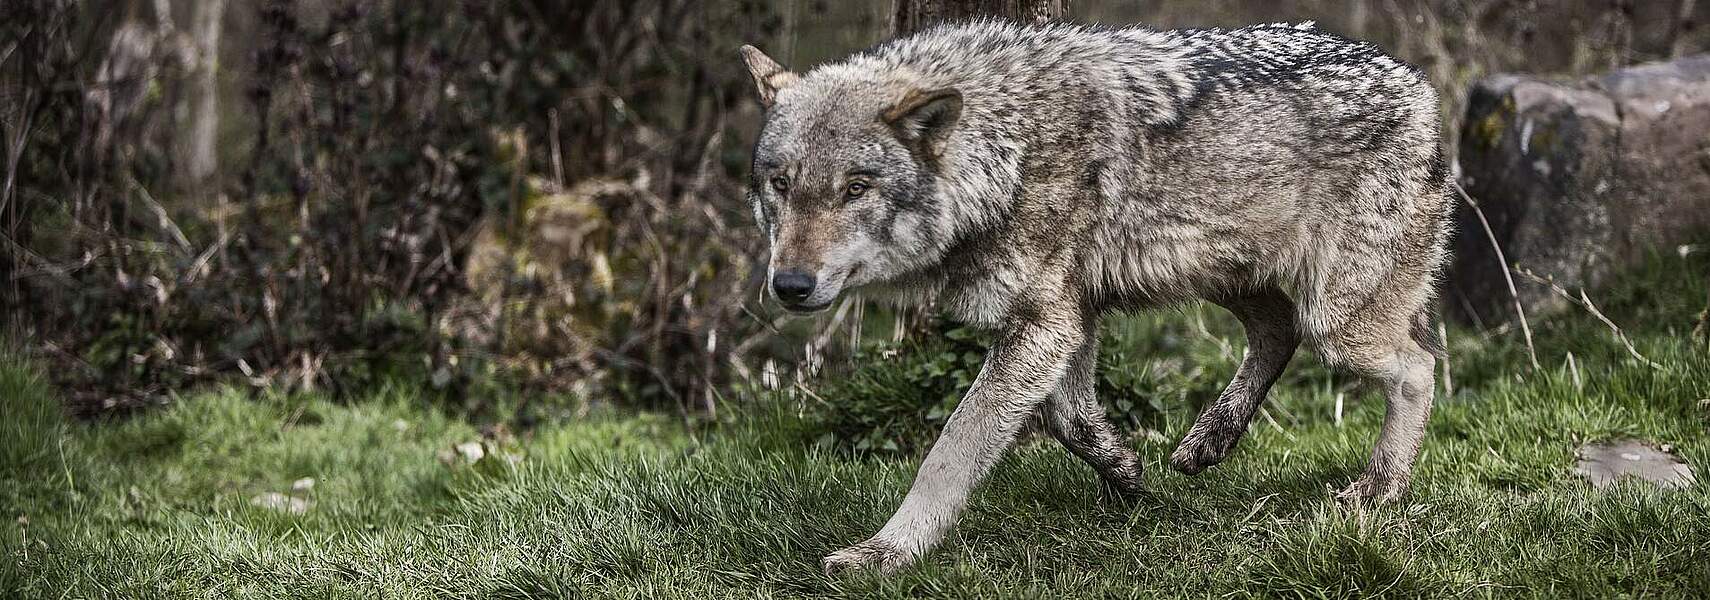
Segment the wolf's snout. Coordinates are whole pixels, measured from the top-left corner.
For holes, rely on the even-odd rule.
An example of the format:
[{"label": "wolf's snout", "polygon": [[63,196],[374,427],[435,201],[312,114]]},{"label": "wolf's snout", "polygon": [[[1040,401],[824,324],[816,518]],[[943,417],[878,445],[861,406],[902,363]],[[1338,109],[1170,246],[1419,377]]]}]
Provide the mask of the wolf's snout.
[{"label": "wolf's snout", "polygon": [[814,275],[798,271],[783,271],[775,274],[772,281],[773,290],[777,297],[784,302],[793,304],[800,303],[808,299],[813,293],[816,283]]}]

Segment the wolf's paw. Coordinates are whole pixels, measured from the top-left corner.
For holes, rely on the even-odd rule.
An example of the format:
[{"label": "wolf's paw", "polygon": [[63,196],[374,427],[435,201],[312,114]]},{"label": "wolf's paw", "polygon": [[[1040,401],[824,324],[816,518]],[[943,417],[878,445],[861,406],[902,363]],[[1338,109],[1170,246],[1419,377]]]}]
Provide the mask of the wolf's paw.
[{"label": "wolf's paw", "polygon": [[1145,491],[1142,484],[1142,469],[1137,456],[1130,451],[1118,466],[1100,471],[1099,491],[1102,499],[1124,501],[1128,501],[1141,497]]},{"label": "wolf's paw", "polygon": [[874,569],[887,574],[910,563],[912,558],[879,539],[871,539],[832,553],[823,559],[822,564],[825,573],[830,576],[856,571]]},{"label": "wolf's paw", "polygon": [[1187,435],[1173,452],[1170,459],[1172,468],[1185,474],[1195,475],[1223,461],[1239,439],[1239,435],[1227,435],[1220,432],[1209,432],[1196,425]]},{"label": "wolf's paw", "polygon": [[1391,503],[1401,499],[1409,489],[1406,478],[1390,477],[1377,477],[1370,474],[1363,474],[1343,490],[1335,495],[1337,501],[1345,508],[1355,509]]},{"label": "wolf's paw", "polygon": [[1105,477],[1100,477],[1098,488],[1098,494],[1100,502],[1109,502],[1121,505],[1129,505],[1143,499],[1147,498],[1147,491],[1141,484],[1138,477],[1124,480],[1117,480]]}]

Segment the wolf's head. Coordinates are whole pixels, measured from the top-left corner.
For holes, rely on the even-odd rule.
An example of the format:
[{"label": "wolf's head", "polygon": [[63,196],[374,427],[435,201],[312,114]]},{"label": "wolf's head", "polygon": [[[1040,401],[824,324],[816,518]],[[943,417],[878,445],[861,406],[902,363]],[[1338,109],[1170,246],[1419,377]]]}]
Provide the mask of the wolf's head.
[{"label": "wolf's head", "polygon": [[962,112],[962,94],[954,88],[924,89],[895,73],[877,73],[844,65],[818,69],[803,77],[789,71],[750,45],[740,50],[767,110],[754,151],[747,198],[770,243],[769,286],[776,298],[791,312],[809,312],[827,308],[845,288],[889,281],[937,261],[948,239],[934,194],[946,146]]}]

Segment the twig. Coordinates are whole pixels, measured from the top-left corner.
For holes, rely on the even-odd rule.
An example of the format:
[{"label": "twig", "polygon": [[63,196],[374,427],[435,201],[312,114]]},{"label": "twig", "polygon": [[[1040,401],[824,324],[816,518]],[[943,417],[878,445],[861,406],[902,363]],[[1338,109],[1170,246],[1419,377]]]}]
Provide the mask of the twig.
[{"label": "twig", "polygon": [[850,330],[848,334],[849,342],[850,343],[848,356],[853,357],[859,352],[861,344],[862,334],[862,329],[865,318],[865,308],[866,304],[863,299],[859,294],[855,294],[855,312],[854,317],[851,321]]},{"label": "twig", "polygon": [[1454,390],[1449,357],[1447,351],[1449,344],[1448,339],[1448,335],[1445,322],[1439,321],[1438,326],[1439,340],[1445,352],[1445,356],[1442,358],[1443,384],[1444,398],[1449,398],[1453,397]]},{"label": "twig", "polygon": [[1710,347],[1710,301],[1707,301],[1705,309],[1699,313],[1693,331],[1693,335],[1706,345]]},{"label": "twig", "polygon": [[1580,293],[1580,299],[1584,307],[1594,316],[1611,329],[1612,332],[1634,358],[1655,369],[1662,370],[1662,365],[1643,356],[1619,327],[1599,310],[1582,289]]},{"label": "twig", "polygon": [[1566,366],[1569,371],[1576,390],[1583,393],[1583,383],[1575,356],[1572,352],[1568,352],[1566,356]]},{"label": "twig", "polygon": [[223,249],[232,238],[229,230],[221,233],[217,241],[202,252],[195,258],[191,265],[182,275],[179,283],[180,287],[189,284],[199,277],[212,258],[214,254]]},{"label": "twig", "polygon": [[[20,269],[10,275],[8,280],[15,281],[41,274],[50,275],[70,283],[69,272],[86,267],[102,255],[95,253],[89,253],[75,266],[57,265],[27,248],[20,245],[4,232],[0,232],[0,239],[17,262],[32,263],[35,267],[34,271]],[[14,263],[13,268],[19,266]]]},{"label": "twig", "polygon": [[811,345],[812,351],[816,354],[823,351],[840,328],[842,323],[847,318],[850,308],[860,301],[851,294],[843,298],[831,320],[823,326]]},{"label": "twig", "polygon": [[1231,360],[1236,360],[1231,345],[1224,339],[1211,333],[1206,325],[1203,315],[1203,304],[1195,304],[1194,309],[1196,332],[1199,336],[1212,342],[1218,347],[1220,355],[1226,359]]},{"label": "twig", "polygon": [[551,134],[550,144],[555,182],[559,190],[563,190],[566,184],[564,173],[560,139],[560,124],[558,111],[556,107],[548,110],[550,136]]},{"label": "twig", "polygon": [[1642,363],[1655,369],[1663,370],[1662,365],[1651,360],[1641,354],[1619,327],[1599,310],[1581,288],[1578,299],[1552,280],[1520,267],[1516,272],[1527,278],[1544,285],[1567,300],[1584,308],[1609,328],[1618,341],[1625,347],[1629,354]]},{"label": "twig", "polygon": [[167,211],[159,202],[155,200],[145,187],[132,176],[128,181],[136,191],[141,199],[157,220],[157,226],[166,231],[182,250],[188,252],[192,250],[192,246],[182,230],[170,217]]},{"label": "twig", "polygon": [[1334,424],[1338,427],[1342,425],[1343,419],[1343,412],[1345,393],[1338,391],[1334,401]]},{"label": "twig", "polygon": [[1260,407],[1260,413],[1264,418],[1274,429],[1282,434],[1291,441],[1297,440],[1296,436],[1281,426],[1266,408]]},{"label": "twig", "polygon": [[1541,370],[1536,353],[1530,326],[1511,274],[1509,264],[1482,210],[1458,182],[1451,181],[1451,185],[1463,201],[1474,210],[1502,268],[1503,275],[1521,325],[1531,367],[1535,372]]},{"label": "twig", "polygon": [[810,389],[799,380],[793,383],[793,387],[801,391],[811,398],[825,405],[830,406],[830,403],[824,398]]}]

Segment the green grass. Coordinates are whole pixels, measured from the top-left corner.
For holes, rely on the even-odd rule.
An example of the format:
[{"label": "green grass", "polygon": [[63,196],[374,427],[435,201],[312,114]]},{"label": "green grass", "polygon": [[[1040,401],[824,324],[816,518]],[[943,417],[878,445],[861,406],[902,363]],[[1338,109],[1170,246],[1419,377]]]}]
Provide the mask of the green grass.
[{"label": "green grass", "polygon": [[[1694,466],[1710,465],[1710,359],[1685,333],[1705,293],[1707,261],[1664,258],[1633,283],[1594,294],[1662,370],[1639,365],[1591,317],[1571,312],[1535,322],[1543,372],[1529,373],[1512,335],[1451,334],[1457,393],[1438,402],[1410,501],[1361,513],[1337,508],[1327,486],[1345,485],[1363,462],[1381,419],[1381,401],[1301,356],[1269,404],[1230,460],[1195,478],[1168,471],[1163,460],[1193,417],[1193,405],[1231,373],[1241,346],[1234,326],[1208,308],[1205,336],[1190,313],[1115,322],[1110,343],[1179,350],[1194,366],[1161,368],[1171,357],[1127,367],[1189,383],[1133,387],[1153,407],[1129,423],[1148,469],[1149,494],[1127,504],[1100,498],[1093,473],[1049,440],[1028,439],[998,468],[944,546],[920,565],[891,577],[822,577],[820,556],[872,533],[894,510],[912,477],[919,450],[861,451],[827,442],[826,407],[810,397],[749,399],[724,422],[690,429],[664,416],[606,415],[544,426],[493,447],[522,457],[447,466],[440,454],[481,434],[400,386],[340,404],[316,396],[252,395],[232,388],[189,394],[164,409],[118,422],[86,423],[64,419],[41,375],[18,359],[0,357],[0,597],[755,597],[1367,596],[1702,597],[1710,593],[1710,484],[1669,492],[1634,484],[1597,494],[1571,473],[1576,447],[1584,441],[1637,437],[1671,443]],[[316,480],[302,515],[251,505],[258,494],[285,493],[304,476]],[[883,382],[878,362],[844,378]],[[1347,403],[1339,425],[1332,414],[1338,391]],[[1579,377],[1564,365],[1571,351]]]}]

